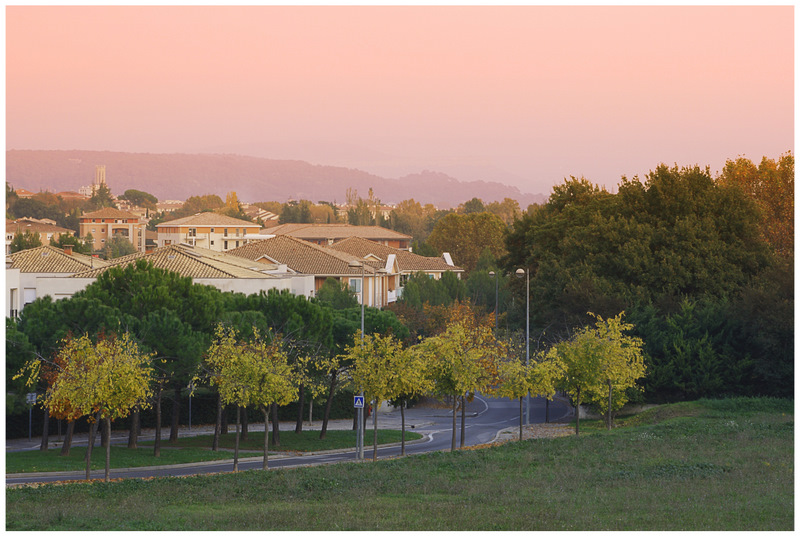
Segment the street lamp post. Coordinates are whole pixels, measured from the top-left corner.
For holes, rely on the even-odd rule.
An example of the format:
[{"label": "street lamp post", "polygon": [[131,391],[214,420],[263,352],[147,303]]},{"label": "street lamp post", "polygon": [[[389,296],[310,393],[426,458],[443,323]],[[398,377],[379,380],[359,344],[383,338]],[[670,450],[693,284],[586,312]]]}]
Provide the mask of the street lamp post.
[{"label": "street lamp post", "polygon": [[495,317],[495,337],[497,337],[498,327],[498,301],[499,279],[499,274],[497,274],[493,271],[489,271],[489,276],[495,279],[496,284],[495,303],[495,311],[494,309]]},{"label": "street lamp post", "polygon": [[[526,367],[529,367],[530,347],[530,306],[529,275],[529,269],[527,268],[524,270],[520,268],[515,271],[515,274],[519,277],[526,276]],[[525,424],[530,425],[530,393],[529,391],[526,400]]]},{"label": "street lamp post", "polygon": [[[364,303],[365,299],[364,280],[365,263],[353,260],[348,263],[348,266],[352,268],[361,268],[361,340],[363,346],[364,332],[364,321],[365,307]],[[364,451],[363,438],[364,440],[364,429],[363,416],[364,408],[362,407],[357,409],[357,418],[358,422],[357,427],[357,459],[363,459]],[[360,393],[363,402],[364,393],[362,389]]]}]

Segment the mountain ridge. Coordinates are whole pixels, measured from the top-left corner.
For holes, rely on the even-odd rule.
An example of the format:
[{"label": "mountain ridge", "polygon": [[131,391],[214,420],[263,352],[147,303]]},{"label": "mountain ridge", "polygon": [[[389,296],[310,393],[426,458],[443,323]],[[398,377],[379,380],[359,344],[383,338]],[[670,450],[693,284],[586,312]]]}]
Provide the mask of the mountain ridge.
[{"label": "mountain ridge", "polygon": [[375,196],[385,203],[395,203],[411,198],[423,204],[432,203],[441,208],[450,208],[476,197],[487,203],[510,198],[517,200],[523,210],[532,203],[541,203],[547,200],[545,195],[522,193],[519,188],[492,181],[462,181],[441,172],[427,170],[393,179],[352,168],[314,164],[299,160],[284,160],[233,154],[143,153],[79,150],[6,150],[6,181],[14,187],[34,191],[76,191],[82,186],[92,184],[96,165],[106,165],[107,182],[112,192],[118,195],[129,189],[145,190],[161,200],[171,199],[184,200],[193,195],[215,194],[223,198],[227,192],[235,191],[242,202],[277,201],[284,202],[290,199],[343,202],[348,188],[353,188],[364,198],[371,187]]}]

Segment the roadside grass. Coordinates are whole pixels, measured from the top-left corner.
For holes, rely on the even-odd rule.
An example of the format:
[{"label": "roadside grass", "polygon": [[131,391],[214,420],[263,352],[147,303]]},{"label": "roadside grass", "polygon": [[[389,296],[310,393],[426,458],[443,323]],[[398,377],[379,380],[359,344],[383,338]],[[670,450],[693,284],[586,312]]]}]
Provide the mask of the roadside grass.
[{"label": "roadside grass", "polygon": [[[139,442],[139,448],[135,449],[112,445],[110,463],[112,468],[127,468],[179,464],[205,461],[233,459],[234,433],[229,433],[220,437],[220,451],[210,451],[213,439],[210,435],[180,438],[175,444],[163,440],[160,458],[153,457],[152,441]],[[6,453],[6,473],[81,471],[85,469],[84,459],[86,448],[75,446],[67,457],[60,456],[60,448],[42,452],[38,450]],[[319,431],[304,431],[299,434],[290,431],[281,433],[281,446],[270,446],[269,452],[296,451],[300,452],[329,450],[356,447],[356,431],[328,430],[325,440],[319,440]],[[263,454],[263,431],[255,432],[251,431],[246,441],[240,443],[240,456],[247,457]],[[378,444],[400,442],[401,431],[393,430],[378,430]],[[105,465],[105,450],[97,444],[92,453],[91,469],[103,469]],[[406,441],[421,438],[420,434],[406,431]],[[372,447],[370,430],[366,440],[371,442],[365,448]]]},{"label": "roadside grass", "polygon": [[[160,458],[153,457],[153,447],[132,449],[126,447],[111,445],[110,464],[112,468],[125,468],[167,465],[206,461],[233,459],[233,453],[226,451],[214,451],[199,448],[183,449],[162,448]],[[85,469],[85,459],[86,447],[75,446],[66,457],[60,456],[60,449],[51,449],[45,452],[37,450],[6,453],[6,474],[37,472],[56,472],[81,471]],[[97,444],[92,451],[91,468],[97,470],[105,468],[105,449]]]},{"label": "roadside grass", "polygon": [[510,442],[493,448],[433,453],[391,460],[219,475],[13,488],[6,490],[7,530],[347,530],[434,530],[663,531],[774,530],[791,531],[794,527],[794,458],[793,401],[743,399],[730,401],[701,401],[660,407],[609,432],[602,429],[578,436]]}]

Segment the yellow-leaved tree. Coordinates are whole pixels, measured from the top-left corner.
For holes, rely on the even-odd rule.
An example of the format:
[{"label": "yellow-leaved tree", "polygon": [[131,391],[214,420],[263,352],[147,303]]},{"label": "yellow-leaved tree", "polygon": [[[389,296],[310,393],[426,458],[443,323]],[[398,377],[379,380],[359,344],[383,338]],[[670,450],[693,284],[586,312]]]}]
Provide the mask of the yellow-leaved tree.
[{"label": "yellow-leaved tree", "polygon": [[[112,420],[127,417],[133,407],[147,408],[152,394],[151,386],[152,370],[151,361],[152,355],[141,352],[136,343],[127,332],[120,337],[113,335],[100,335],[96,344],[86,335],[64,339],[54,362],[53,379],[42,399],[42,404],[54,415],[63,415],[75,418],[82,416],[103,420],[106,450],[104,478],[108,482],[110,471],[110,429]],[[40,368],[37,360],[27,367],[29,383],[36,383]],[[86,469],[86,479],[90,479],[91,450],[92,442],[87,446]]]},{"label": "yellow-leaved tree", "polygon": [[[249,342],[238,341],[236,329],[218,323],[215,332],[215,338],[208,350],[205,361],[209,374],[210,384],[217,387],[223,405],[233,404],[238,407],[257,406],[264,413],[265,423],[263,458],[263,468],[268,469],[268,461],[269,407],[274,403],[281,405],[296,400],[298,391],[296,380],[287,356],[283,350],[279,336],[263,337],[254,326],[254,339]],[[237,416],[233,470],[238,471],[240,413],[237,407]]]},{"label": "yellow-leaved tree", "polygon": [[[498,356],[504,355],[503,348],[495,340],[492,328],[483,323],[473,322],[462,316],[454,315],[444,332],[436,336],[425,339],[415,346],[414,350],[427,362],[429,375],[432,385],[432,392],[438,395],[452,398],[452,439],[451,450],[456,450],[456,418],[458,397],[464,397],[470,392],[474,393],[485,390],[494,384],[496,377],[496,365]],[[464,430],[462,417],[461,445],[464,445]]]},{"label": "yellow-leaved tree", "polygon": [[628,389],[637,388],[636,381],[645,375],[645,367],[643,353],[643,342],[640,338],[624,334],[634,326],[623,321],[624,311],[614,317],[605,319],[600,316],[591,314],[598,320],[592,330],[598,340],[603,342],[600,362],[599,383],[590,388],[588,395],[592,403],[598,407],[606,419],[608,429],[612,429],[613,413],[623,407],[628,401]]},{"label": "yellow-leaved tree", "polygon": [[546,355],[548,359],[560,360],[563,365],[564,373],[561,384],[571,397],[576,409],[576,434],[579,434],[579,415],[582,402],[587,401],[597,405],[606,416],[609,429],[611,425],[611,412],[620,408],[627,402],[626,389],[636,387],[636,381],[644,376],[645,370],[641,339],[622,333],[631,329],[633,325],[622,322],[623,312],[613,318],[603,319],[599,316],[595,316],[598,320],[594,327],[584,327],[571,338],[552,347]]},{"label": "yellow-leaved tree", "polygon": [[[398,389],[411,390],[396,379],[403,374],[411,375],[415,378],[419,378],[418,374],[410,370],[410,366],[417,365],[421,362],[405,358],[408,350],[403,348],[402,343],[392,336],[365,335],[362,340],[360,330],[355,336],[353,344],[347,347],[345,354],[353,363],[350,373],[353,385],[364,392],[366,399],[373,402],[373,460],[377,460],[377,410],[382,402],[399,395]],[[409,381],[413,380],[410,376]]]}]

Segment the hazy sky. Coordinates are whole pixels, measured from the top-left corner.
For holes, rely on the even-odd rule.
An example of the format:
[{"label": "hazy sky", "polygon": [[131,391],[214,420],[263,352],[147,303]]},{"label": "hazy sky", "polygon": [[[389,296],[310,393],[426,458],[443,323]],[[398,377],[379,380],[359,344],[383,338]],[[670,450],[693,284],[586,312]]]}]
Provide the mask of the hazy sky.
[{"label": "hazy sky", "polygon": [[496,180],[519,187],[523,192],[546,193],[566,176],[580,176],[613,189],[621,176],[644,175],[660,163],[709,166],[715,174],[730,157],[775,158],[794,147],[794,6],[767,7],[535,6],[355,7],[132,7],[6,6],[6,144],[8,149],[73,149],[163,153],[226,152],[348,166],[393,178],[430,168],[466,180]]}]

